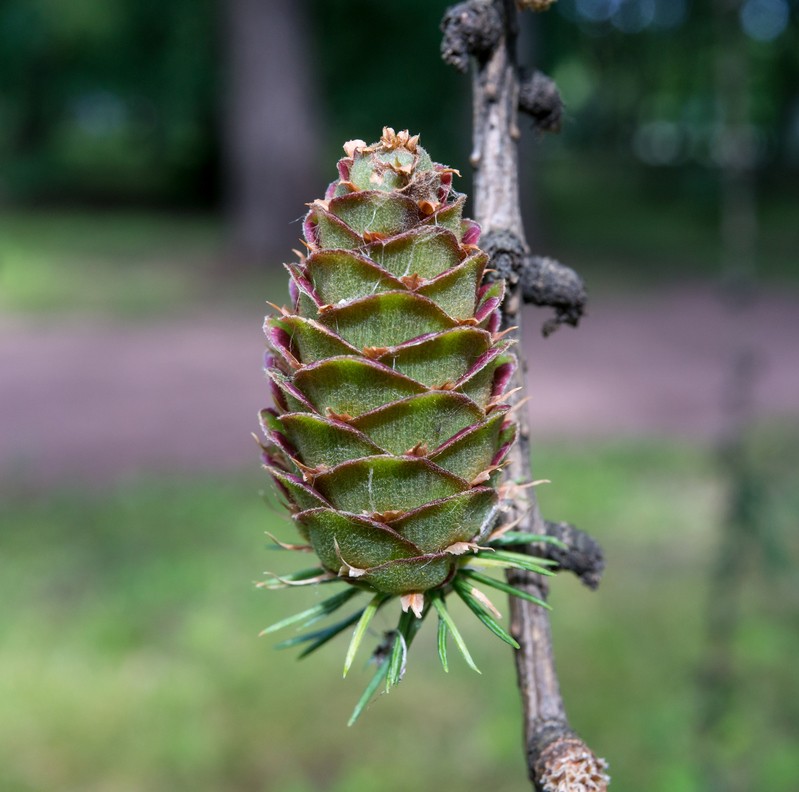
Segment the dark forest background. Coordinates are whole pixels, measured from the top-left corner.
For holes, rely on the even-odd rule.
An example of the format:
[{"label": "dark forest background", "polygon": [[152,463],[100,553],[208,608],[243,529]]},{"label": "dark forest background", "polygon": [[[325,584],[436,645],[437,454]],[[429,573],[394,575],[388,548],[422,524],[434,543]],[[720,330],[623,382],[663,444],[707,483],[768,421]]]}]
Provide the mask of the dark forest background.
[{"label": "dark forest background", "polygon": [[[225,210],[240,250],[261,257],[281,255],[297,233],[287,225],[332,170],[321,166],[337,158],[341,141],[355,137],[375,139],[384,124],[423,132],[423,143],[442,161],[456,163],[466,172],[470,119],[467,81],[443,65],[438,57],[441,5],[424,0],[387,3],[364,0],[167,0],[5,0],[0,7],[0,201],[9,206],[155,207],[172,210]],[[748,0],[740,6],[738,34],[725,35],[719,21],[724,3],[683,0],[559,0],[551,14],[525,17],[520,59],[556,77],[568,108],[561,136],[544,142],[535,156],[553,159],[552,168],[527,169],[529,205],[546,212],[547,190],[568,190],[568,174],[558,170],[557,161],[569,158],[568,171],[606,182],[610,199],[620,188],[706,214],[715,212],[723,141],[718,72],[723,50],[746,48],[747,62],[739,90],[748,96],[747,120],[758,183],[769,199],[792,198],[799,164],[799,30],[796,3],[785,0]]]}]

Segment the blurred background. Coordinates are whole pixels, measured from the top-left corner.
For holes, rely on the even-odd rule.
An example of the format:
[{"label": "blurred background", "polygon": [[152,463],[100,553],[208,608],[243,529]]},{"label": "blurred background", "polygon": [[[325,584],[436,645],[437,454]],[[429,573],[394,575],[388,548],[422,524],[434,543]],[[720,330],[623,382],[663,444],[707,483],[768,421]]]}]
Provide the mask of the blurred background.
[{"label": "blurred background", "polygon": [[[348,730],[345,723],[369,673],[366,667],[340,680],[341,645],[299,662],[258,630],[319,596],[308,592],[258,592],[263,570],[288,571],[293,561],[266,549],[264,530],[291,541],[291,526],[274,503],[250,435],[267,398],[261,372],[263,303],[287,301],[283,263],[297,246],[304,203],[322,195],[346,139],[376,140],[383,125],[419,132],[432,157],[462,170],[461,189],[469,191],[470,82],[440,62],[438,25],[446,4],[429,0],[0,0],[0,600],[0,788],[5,792],[121,792],[515,790],[526,788],[518,697],[511,654],[476,628],[468,635],[483,677],[454,662],[448,676],[439,669],[432,636],[423,633],[406,681]],[[799,533],[799,2],[795,0],[560,0],[548,14],[524,17],[519,58],[556,78],[567,106],[561,134],[543,137],[523,118],[523,193],[531,246],[579,270],[592,298],[584,324],[541,339],[542,310],[526,315],[535,473],[554,482],[538,491],[547,518],[574,522],[601,541],[609,558],[606,579],[596,594],[563,576],[552,585],[553,626],[563,692],[573,725],[609,763],[617,792],[792,791],[799,789]]]}]

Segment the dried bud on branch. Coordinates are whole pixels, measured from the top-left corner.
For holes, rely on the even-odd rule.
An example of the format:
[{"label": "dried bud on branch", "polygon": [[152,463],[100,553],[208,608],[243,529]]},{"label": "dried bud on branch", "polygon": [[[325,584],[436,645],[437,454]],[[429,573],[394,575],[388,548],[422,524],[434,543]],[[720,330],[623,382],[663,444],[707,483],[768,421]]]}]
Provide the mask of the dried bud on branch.
[{"label": "dried bud on branch", "polygon": [[541,72],[536,71],[530,75],[525,76],[522,80],[519,87],[519,110],[531,116],[536,127],[545,132],[558,132],[560,128],[563,110],[563,103],[560,94],[554,81]]},{"label": "dried bud on branch", "polygon": [[471,2],[463,2],[448,9],[440,25],[444,35],[442,40],[441,51],[443,60],[463,73],[467,72],[470,55],[481,62],[489,56],[496,46],[502,34],[502,19],[493,4]]}]

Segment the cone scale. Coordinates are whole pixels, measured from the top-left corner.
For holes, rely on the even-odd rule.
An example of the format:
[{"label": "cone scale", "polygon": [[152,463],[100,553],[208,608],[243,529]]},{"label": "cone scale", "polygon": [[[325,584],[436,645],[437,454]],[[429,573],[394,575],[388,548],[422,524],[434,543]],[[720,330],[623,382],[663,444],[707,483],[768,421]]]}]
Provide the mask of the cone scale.
[{"label": "cone scale", "polygon": [[447,593],[463,589],[462,571],[493,533],[500,504],[501,466],[516,434],[504,396],[516,359],[499,331],[503,282],[483,283],[488,257],[478,248],[479,226],[461,216],[465,197],[452,190],[453,169],[434,163],[415,137],[386,128],[378,142],[349,141],[324,199],[313,201],[303,223],[306,251],[288,269],[290,304],[265,320],[268,352],[265,365],[274,407],[261,411],[264,461],[288,507],[298,532],[319,561],[319,573],[297,583],[338,579],[373,595],[376,608],[397,597],[403,610],[422,617],[433,601],[439,610]]}]

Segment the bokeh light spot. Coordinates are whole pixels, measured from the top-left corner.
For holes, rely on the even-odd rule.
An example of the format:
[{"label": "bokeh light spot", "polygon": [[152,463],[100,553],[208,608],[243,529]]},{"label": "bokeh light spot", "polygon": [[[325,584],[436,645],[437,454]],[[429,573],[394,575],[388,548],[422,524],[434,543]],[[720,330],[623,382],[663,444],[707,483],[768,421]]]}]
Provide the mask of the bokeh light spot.
[{"label": "bokeh light spot", "polygon": [[585,19],[592,22],[601,22],[609,20],[619,8],[622,4],[623,0],[577,0],[577,10],[580,16]]},{"label": "bokeh light spot", "polygon": [[678,125],[672,122],[664,120],[656,120],[642,125],[636,130],[633,140],[633,150],[638,158],[649,165],[660,166],[673,165],[681,156],[683,145],[683,136]]},{"label": "bokeh light spot", "polygon": [[624,0],[615,11],[612,17],[613,26],[623,32],[631,34],[641,32],[654,21],[656,9],[656,0]]},{"label": "bokeh light spot", "polygon": [[654,18],[651,25],[655,28],[666,30],[676,28],[684,23],[687,13],[687,4],[686,0],[657,0],[655,10]]},{"label": "bokeh light spot", "polygon": [[778,37],[786,28],[789,20],[790,10],[787,0],[748,0],[741,9],[740,14],[741,25],[745,33],[753,39],[766,42],[771,41]]}]

